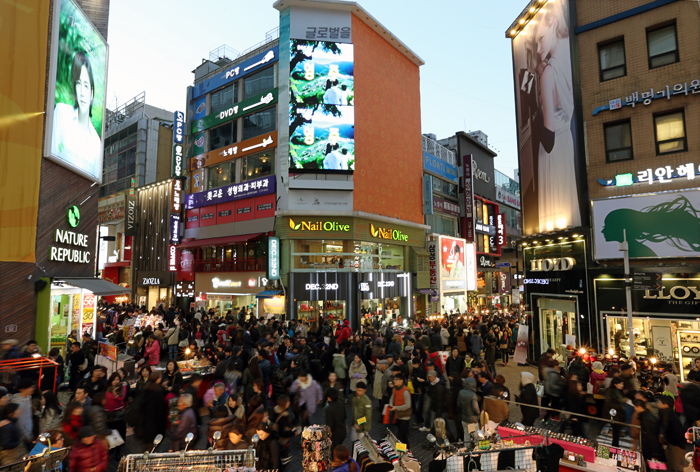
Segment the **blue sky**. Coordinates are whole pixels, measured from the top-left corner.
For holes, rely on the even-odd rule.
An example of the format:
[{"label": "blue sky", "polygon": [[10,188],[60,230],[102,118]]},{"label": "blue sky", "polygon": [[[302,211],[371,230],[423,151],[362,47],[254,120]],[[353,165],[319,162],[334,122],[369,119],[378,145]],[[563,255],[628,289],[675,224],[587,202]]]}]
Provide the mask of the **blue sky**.
[{"label": "blue sky", "polygon": [[[503,34],[526,4],[528,0],[436,0],[429,2],[414,0],[358,0],[362,6],[426,62],[421,68],[421,100],[422,132],[435,133],[440,139],[461,130],[482,130],[489,136],[489,144],[498,151],[495,167],[511,177],[517,165],[517,145],[510,41]],[[271,0],[171,0],[167,2],[150,0],[118,0],[111,2],[109,32],[110,55],[107,102],[111,109],[117,96],[122,103],[145,90],[148,104],[171,110],[185,110],[186,87],[193,83],[193,71],[211,51],[224,43],[240,52],[264,40],[265,32],[278,26],[278,13]]]}]

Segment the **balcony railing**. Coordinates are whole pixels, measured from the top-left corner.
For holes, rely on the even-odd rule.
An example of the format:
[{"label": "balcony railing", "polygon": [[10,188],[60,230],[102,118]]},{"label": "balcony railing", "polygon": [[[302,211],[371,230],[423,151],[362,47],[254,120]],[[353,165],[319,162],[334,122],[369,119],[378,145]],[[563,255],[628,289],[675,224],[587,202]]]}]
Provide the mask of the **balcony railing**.
[{"label": "balcony railing", "polygon": [[242,272],[267,271],[267,258],[236,258],[229,260],[200,260],[194,261],[194,272]]}]

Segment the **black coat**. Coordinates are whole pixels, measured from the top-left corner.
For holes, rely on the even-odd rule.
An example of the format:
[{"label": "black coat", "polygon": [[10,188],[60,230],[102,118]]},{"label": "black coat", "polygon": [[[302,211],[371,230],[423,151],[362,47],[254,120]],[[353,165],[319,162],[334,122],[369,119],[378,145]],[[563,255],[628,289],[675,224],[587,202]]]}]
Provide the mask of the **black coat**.
[{"label": "black coat", "polygon": [[326,425],[331,429],[331,439],[334,444],[342,444],[345,439],[347,434],[346,427],[346,412],[344,403],[338,400],[338,401],[329,402],[324,411],[325,415]]},{"label": "black coat", "polygon": [[446,402],[446,390],[444,381],[441,378],[436,385],[432,385],[428,380],[427,393],[430,399],[430,404],[431,410],[440,414],[443,412]]},{"label": "black coat", "polygon": [[535,385],[530,383],[522,388],[520,396],[516,396],[516,402],[533,405],[533,407],[521,406],[521,409],[523,417],[522,423],[526,426],[533,426],[535,421],[539,416],[539,404],[537,395]]},{"label": "black coat", "polygon": [[143,442],[150,444],[158,434],[164,434],[166,421],[168,414],[168,408],[165,399],[165,393],[160,385],[149,383],[140,396],[139,401],[140,420],[138,424],[134,424],[134,435]]}]

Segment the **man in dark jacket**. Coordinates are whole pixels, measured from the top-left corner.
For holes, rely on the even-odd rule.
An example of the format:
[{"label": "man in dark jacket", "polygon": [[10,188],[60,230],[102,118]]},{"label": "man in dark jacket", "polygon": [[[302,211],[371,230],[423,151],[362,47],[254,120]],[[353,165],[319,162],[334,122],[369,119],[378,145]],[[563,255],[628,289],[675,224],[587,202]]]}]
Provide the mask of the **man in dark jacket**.
[{"label": "man in dark jacket", "polygon": [[170,451],[178,451],[184,449],[187,443],[185,439],[189,433],[192,433],[194,437],[193,441],[196,441],[198,430],[196,415],[192,408],[193,400],[192,396],[188,394],[184,394],[179,397],[177,407],[180,412],[180,418],[175,429],[172,432],[170,436],[171,440],[171,446]]},{"label": "man in dark jacket", "polygon": [[422,367],[420,357],[414,357],[412,361],[413,368],[411,378],[414,390],[414,393],[412,399],[412,403],[414,406],[414,411],[418,428],[424,427],[423,409],[424,401],[424,395],[426,391],[427,383],[427,374],[424,368]]},{"label": "man in dark jacket", "polygon": [[674,401],[672,397],[665,395],[656,395],[656,401],[659,409],[660,417],[660,440],[666,445],[665,452],[667,470],[671,472],[679,472],[683,471],[686,464],[684,456],[686,443],[685,435],[685,431],[678,416],[674,410]]},{"label": "man in dark jacket", "polygon": [[333,388],[328,388],[325,394],[328,403],[324,410],[326,423],[329,427],[331,431],[332,450],[338,445],[342,444],[346,437],[346,413],[344,403],[338,400],[338,391]]},{"label": "man in dark jacket", "polygon": [[69,386],[70,390],[74,391],[87,372],[87,369],[83,369],[83,365],[86,359],[85,356],[80,347],[80,343],[76,342],[71,345],[70,364],[70,377]]},{"label": "man in dark jacket", "polygon": [[532,405],[532,407],[522,405],[520,406],[523,417],[522,423],[526,426],[533,426],[535,421],[539,416],[538,399],[535,385],[534,384],[534,374],[527,372],[521,372],[520,395],[516,395],[515,401],[522,404]]},{"label": "man in dark jacket", "polygon": [[438,376],[436,370],[430,370],[428,374],[427,397],[429,401],[429,408],[424,408],[425,418],[425,427],[418,429],[421,431],[434,431],[434,427],[433,422],[435,418],[444,418],[445,396],[446,389],[444,381]]},{"label": "man in dark jacket", "polygon": [[437,351],[441,351],[443,349],[442,340],[440,333],[441,329],[439,325],[436,325],[433,329],[432,333],[430,336],[430,341],[431,347]]},{"label": "man in dark jacket", "polygon": [[660,431],[659,418],[647,407],[647,403],[643,400],[637,398],[634,402],[634,406],[640,426],[639,435],[640,449],[646,460],[655,459],[664,462],[665,458],[663,449],[659,440]]}]

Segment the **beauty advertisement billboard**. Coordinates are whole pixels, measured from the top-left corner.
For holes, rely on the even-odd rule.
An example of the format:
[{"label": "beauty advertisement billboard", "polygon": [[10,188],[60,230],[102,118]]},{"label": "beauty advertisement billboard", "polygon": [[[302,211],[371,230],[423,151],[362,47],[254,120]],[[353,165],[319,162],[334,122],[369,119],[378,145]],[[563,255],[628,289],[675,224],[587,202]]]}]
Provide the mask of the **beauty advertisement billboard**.
[{"label": "beauty advertisement billboard", "polygon": [[52,43],[49,90],[47,102],[47,118],[45,156],[91,180],[102,183],[103,134],[105,109],[105,96],[108,58],[108,47],[106,42],[82,10],[71,0],[59,0],[56,4],[53,26],[54,36]]},{"label": "beauty advertisement billboard", "polygon": [[572,43],[575,39],[571,17],[569,0],[558,0],[535,5],[522,27],[517,21],[507,35],[512,38],[514,77],[523,217],[523,234],[528,235],[582,225],[581,195],[585,194],[585,184],[580,177],[581,158],[578,146],[578,113],[575,103],[575,78],[572,67]]}]

